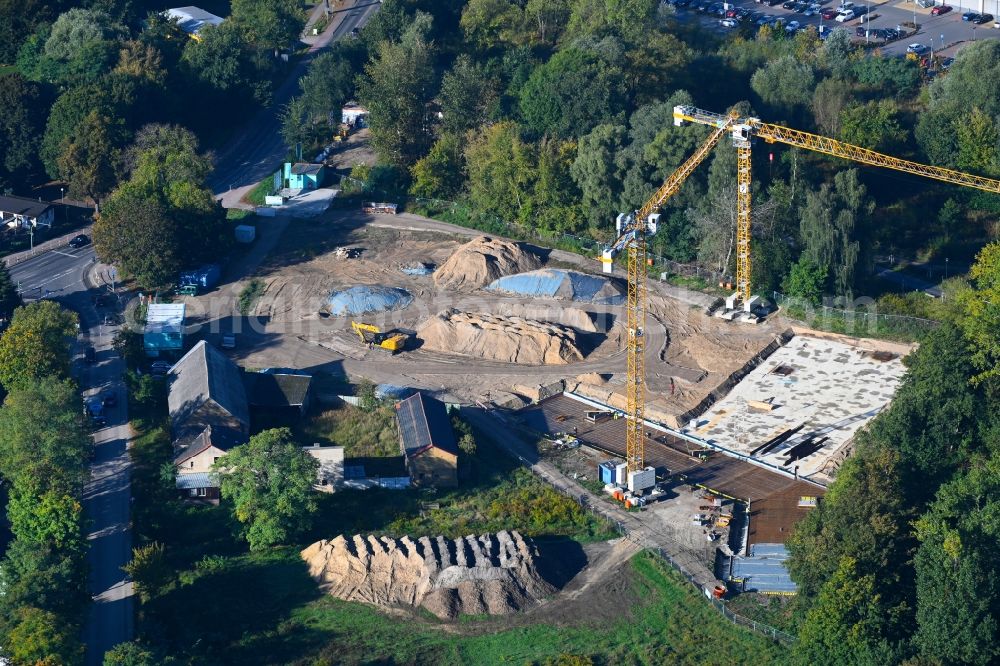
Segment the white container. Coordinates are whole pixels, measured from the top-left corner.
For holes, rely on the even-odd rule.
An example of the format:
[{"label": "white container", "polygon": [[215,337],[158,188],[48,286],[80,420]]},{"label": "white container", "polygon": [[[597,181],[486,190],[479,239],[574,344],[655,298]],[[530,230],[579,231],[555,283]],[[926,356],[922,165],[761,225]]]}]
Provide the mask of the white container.
[{"label": "white container", "polygon": [[628,487],[631,492],[640,494],[655,486],[655,470],[652,466],[641,470],[628,473]]}]

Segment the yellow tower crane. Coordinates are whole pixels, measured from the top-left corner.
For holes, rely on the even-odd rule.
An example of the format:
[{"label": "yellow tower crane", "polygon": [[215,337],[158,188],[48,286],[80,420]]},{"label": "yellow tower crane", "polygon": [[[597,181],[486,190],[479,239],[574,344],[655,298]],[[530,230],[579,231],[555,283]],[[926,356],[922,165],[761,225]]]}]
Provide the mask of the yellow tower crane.
[{"label": "yellow tower crane", "polygon": [[674,172],[642,207],[632,213],[618,215],[616,222],[617,240],[603,252],[601,259],[605,273],[611,273],[615,257],[623,251],[627,251],[627,289],[626,312],[627,321],[626,436],[626,463],[629,474],[644,471],[644,432],[643,425],[645,400],[644,335],[646,316],[646,238],[655,234],[660,215],[656,212],[664,202],[676,193],[689,175],[707,156],[736,120],[737,116],[721,116],[712,124],[715,128],[707,140]]},{"label": "yellow tower crane", "polygon": [[769,143],[780,143],[865,164],[922,176],[945,182],[1000,194],[1000,180],[965,173],[945,168],[926,165],[898,158],[826,137],[764,122],[756,118],[739,118],[698,109],[692,106],[676,106],[673,111],[674,125],[679,126],[691,123],[718,127],[725,121],[731,131],[733,143],[738,152],[737,176],[738,180],[737,211],[737,256],[736,279],[737,295],[747,304],[751,296],[751,261],[750,254],[751,232],[751,142],[756,136]]}]

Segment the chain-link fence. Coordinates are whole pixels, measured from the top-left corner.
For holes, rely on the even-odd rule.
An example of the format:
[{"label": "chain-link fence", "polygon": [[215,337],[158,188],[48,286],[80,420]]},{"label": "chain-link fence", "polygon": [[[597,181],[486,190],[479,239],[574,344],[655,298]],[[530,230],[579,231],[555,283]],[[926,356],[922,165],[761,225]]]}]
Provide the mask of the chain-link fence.
[{"label": "chain-link fence", "polygon": [[[634,536],[623,522],[615,519],[594,507],[588,500],[586,495],[578,495],[573,497],[585,512],[604,521],[613,529],[625,538],[631,540],[648,552],[653,553],[668,564],[697,590],[705,595],[713,607],[732,623],[768,637],[772,640],[790,645],[796,641],[795,636],[763,623],[752,620],[730,610],[725,601],[711,597],[701,581],[676,560],[663,548],[653,547]],[[555,490],[566,491],[558,485],[554,485]],[[544,474],[538,474],[542,479],[549,481]]]},{"label": "chain-link fence", "polygon": [[779,292],[773,292],[773,301],[791,318],[800,320],[811,328],[849,335],[890,339],[909,342],[918,340],[941,324],[936,321],[912,316],[878,313],[876,303],[870,299],[865,299],[855,308],[849,309],[837,308],[826,305],[817,305],[804,299],[788,296]]}]

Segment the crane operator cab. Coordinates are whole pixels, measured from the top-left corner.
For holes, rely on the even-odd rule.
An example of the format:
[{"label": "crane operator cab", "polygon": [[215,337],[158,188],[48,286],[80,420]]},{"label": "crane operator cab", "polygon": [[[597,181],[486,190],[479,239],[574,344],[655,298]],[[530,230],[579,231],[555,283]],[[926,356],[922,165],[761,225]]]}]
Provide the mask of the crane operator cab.
[{"label": "crane operator cab", "polygon": [[627,249],[641,232],[645,238],[651,236],[657,232],[660,214],[656,212],[647,216],[645,229],[640,229],[634,222],[636,213],[621,213],[616,218],[616,233],[618,237],[614,244],[604,249],[601,258],[604,273],[612,273],[614,260],[616,256]]}]

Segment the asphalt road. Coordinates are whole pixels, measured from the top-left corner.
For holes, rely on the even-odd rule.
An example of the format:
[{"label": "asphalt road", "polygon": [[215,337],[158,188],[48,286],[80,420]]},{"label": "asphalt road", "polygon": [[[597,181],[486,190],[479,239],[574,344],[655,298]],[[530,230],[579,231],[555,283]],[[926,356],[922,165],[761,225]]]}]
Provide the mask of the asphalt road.
[{"label": "asphalt road", "polygon": [[334,15],[341,15],[340,21],[313,42],[307,55],[298,62],[284,83],[274,92],[272,105],[257,114],[237,137],[217,155],[215,170],[208,183],[217,196],[221,196],[231,189],[257,183],[274,171],[277,164],[286,156],[289,148],[280,135],[280,113],[289,100],[300,92],[299,80],[317,54],[334,41],[345,37],[350,38],[351,31],[364,25],[380,6],[380,2],[348,1],[345,8],[335,11]]},{"label": "asphalt road", "polygon": [[[85,280],[94,260],[93,247],[74,250],[67,248],[46,252],[13,267],[10,274],[26,299],[51,298],[80,315],[81,333],[76,350],[77,358],[74,368],[85,397],[110,392],[116,393],[119,405],[108,410],[108,426],[94,433],[94,452],[90,479],[84,490],[84,507],[87,520],[89,587],[93,602],[90,607],[83,639],[87,647],[86,664],[95,666],[102,663],[104,652],[117,644],[132,639],[134,613],[131,585],[120,568],[129,561],[131,552],[130,513],[130,468],[126,445],[129,434],[126,396],[121,378],[124,370],[123,361],[110,349],[115,327],[105,325],[106,311],[94,308],[93,297],[100,287],[92,288]],[[86,365],[82,359],[83,348],[89,344],[97,350],[97,363]]]}]

